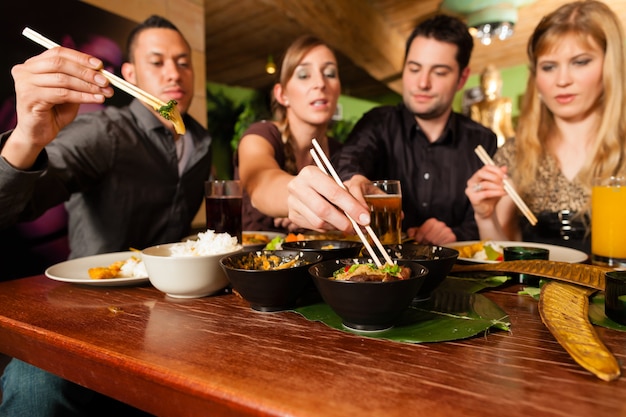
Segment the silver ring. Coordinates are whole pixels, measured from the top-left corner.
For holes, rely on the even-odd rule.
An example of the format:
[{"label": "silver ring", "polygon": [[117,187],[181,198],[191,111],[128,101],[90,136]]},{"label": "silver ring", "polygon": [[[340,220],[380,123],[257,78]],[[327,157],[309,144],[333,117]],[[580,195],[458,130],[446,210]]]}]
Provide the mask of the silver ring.
[{"label": "silver ring", "polygon": [[474,192],[478,192],[482,190],[482,183],[480,182],[473,184],[473,190]]}]

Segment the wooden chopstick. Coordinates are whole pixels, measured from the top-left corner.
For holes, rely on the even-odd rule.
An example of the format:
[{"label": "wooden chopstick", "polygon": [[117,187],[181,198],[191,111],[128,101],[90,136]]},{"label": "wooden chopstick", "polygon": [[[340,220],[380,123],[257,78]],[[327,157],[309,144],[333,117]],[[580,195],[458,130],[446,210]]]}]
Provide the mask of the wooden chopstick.
[{"label": "wooden chopstick", "polygon": [[[533,226],[537,224],[538,220],[519,195],[515,190],[512,184],[508,179],[504,179],[504,188],[507,193],[512,199],[513,201],[528,220]],[[475,148],[475,152],[481,160],[485,165],[495,165],[494,161],[491,158],[484,148],[480,144]]]},{"label": "wooden chopstick", "polygon": [[[121,78],[103,69],[99,70],[112,84],[130,95],[143,101],[157,110],[167,104],[163,101]],[[33,30],[27,27],[23,30],[22,34],[33,41],[48,49],[49,49],[61,46]]]},{"label": "wooden chopstick", "polygon": [[[352,224],[360,239],[365,246],[368,252],[378,267],[382,267],[382,264],[379,259],[377,255],[369,243],[367,239],[354,219],[345,212],[344,213]],[[326,174],[329,175],[329,174],[324,167],[323,163],[321,162],[314,149],[311,149],[310,152],[313,158],[320,170]]]},{"label": "wooden chopstick", "polygon": [[[347,190],[340,178],[339,178],[330,161],[315,138],[312,141],[314,149],[309,150],[316,164],[322,171],[328,175],[330,174],[339,186],[346,190]],[[377,255],[362,232],[359,226],[353,218],[344,212],[347,217],[351,222],[355,230],[377,266],[380,268],[382,265]],[[366,226],[366,230],[388,264],[393,265],[393,262],[379,239],[369,225]]]}]

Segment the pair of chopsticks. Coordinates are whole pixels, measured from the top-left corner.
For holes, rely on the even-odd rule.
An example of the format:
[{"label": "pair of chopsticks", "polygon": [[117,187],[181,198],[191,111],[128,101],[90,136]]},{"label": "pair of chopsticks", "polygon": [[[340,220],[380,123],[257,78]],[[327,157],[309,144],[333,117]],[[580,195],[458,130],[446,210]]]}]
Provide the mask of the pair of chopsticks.
[{"label": "pair of chopsticks", "polygon": [[[509,195],[525,217],[526,217],[532,226],[536,225],[538,220],[533,213],[528,207],[515,190],[512,184],[508,179],[504,179],[504,188],[508,195]],[[485,165],[495,165],[494,161],[491,158],[484,148],[480,144],[475,148],[475,152],[481,160]]]},{"label": "pair of chopsticks", "polygon": [[[347,190],[334,169],[331,163],[327,157],[316,139],[312,140],[313,147],[310,152],[318,168],[328,175],[331,175],[339,186],[346,190]],[[369,242],[363,233],[360,227],[353,218],[344,212],[345,214],[352,224],[359,237],[374,261],[379,268],[383,266],[377,255],[371,246]],[[393,262],[378,238],[369,225],[366,228],[366,229],[370,237],[382,254],[387,264],[393,265]]]},{"label": "pair of chopsticks", "polygon": [[[168,104],[165,102],[121,78],[104,69],[99,70],[112,84],[128,94],[141,100],[152,107],[157,111]],[[24,36],[44,47],[50,49],[61,46],[46,37],[27,27],[21,32]]]}]

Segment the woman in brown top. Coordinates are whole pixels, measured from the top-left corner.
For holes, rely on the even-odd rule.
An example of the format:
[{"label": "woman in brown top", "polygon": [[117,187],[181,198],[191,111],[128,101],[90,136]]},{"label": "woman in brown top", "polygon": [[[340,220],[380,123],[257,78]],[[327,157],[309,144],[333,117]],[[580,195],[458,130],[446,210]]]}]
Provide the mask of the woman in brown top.
[{"label": "woman in brown top", "polygon": [[296,228],[287,218],[287,184],[303,167],[314,163],[309,152],[313,137],[317,139],[328,156],[339,148],[339,143],[326,135],[328,128],[336,108],[341,89],[336,58],[332,50],[317,38],[309,36],[300,37],[287,49],[281,65],[278,80],[273,89],[272,104],[275,120],[254,123],[244,134],[239,144],[235,162],[235,177],[240,179],[244,187],[243,214],[243,230],[264,230],[291,231]]},{"label": "woman in brown top", "polygon": [[[515,140],[506,142],[494,157],[497,167],[486,166],[475,173],[467,182],[466,193],[472,203],[482,239],[537,241],[575,247],[589,252],[589,215],[592,178],[625,174],[624,143],[626,136],[626,55],[623,42],[624,33],[619,20],[607,5],[598,1],[579,1],[566,4],[543,18],[530,38],[527,49],[530,62],[530,74]],[[518,192],[540,221],[535,227],[530,226],[520,215],[512,201],[505,193],[502,180],[507,176],[512,179]]]}]

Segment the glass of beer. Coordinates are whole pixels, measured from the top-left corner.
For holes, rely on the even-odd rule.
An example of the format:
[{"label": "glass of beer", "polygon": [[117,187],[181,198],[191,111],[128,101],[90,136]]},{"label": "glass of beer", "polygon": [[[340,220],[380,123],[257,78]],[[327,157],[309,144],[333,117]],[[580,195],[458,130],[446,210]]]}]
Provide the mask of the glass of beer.
[{"label": "glass of beer", "polygon": [[402,198],[400,180],[377,180],[369,183],[365,184],[363,191],[364,197],[370,209],[371,219],[370,225],[382,244],[400,244],[402,232]]},{"label": "glass of beer", "polygon": [[239,180],[210,180],[205,183],[206,221],[207,229],[213,230],[217,233],[227,233],[233,237],[237,237],[239,243],[242,243],[242,187]]},{"label": "glass of beer", "polygon": [[623,212],[626,205],[626,177],[609,177],[595,180],[592,187],[591,208],[591,259],[593,264],[608,266],[616,268],[626,268],[626,217]]}]

